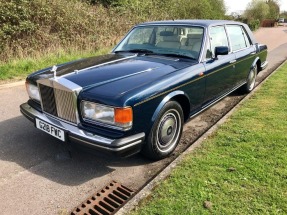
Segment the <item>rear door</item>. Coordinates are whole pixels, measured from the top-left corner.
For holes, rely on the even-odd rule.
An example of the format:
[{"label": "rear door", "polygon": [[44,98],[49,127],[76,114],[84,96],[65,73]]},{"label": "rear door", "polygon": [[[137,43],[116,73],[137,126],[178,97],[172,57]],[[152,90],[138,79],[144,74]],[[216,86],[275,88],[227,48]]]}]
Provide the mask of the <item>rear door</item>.
[{"label": "rear door", "polygon": [[235,72],[233,77],[234,79],[235,84],[238,85],[245,83],[252,64],[254,61],[256,57],[256,51],[255,47],[251,44],[250,39],[247,34],[243,26],[239,25],[226,25],[226,28],[228,36],[230,41],[231,51],[235,56],[236,60],[235,64]]}]

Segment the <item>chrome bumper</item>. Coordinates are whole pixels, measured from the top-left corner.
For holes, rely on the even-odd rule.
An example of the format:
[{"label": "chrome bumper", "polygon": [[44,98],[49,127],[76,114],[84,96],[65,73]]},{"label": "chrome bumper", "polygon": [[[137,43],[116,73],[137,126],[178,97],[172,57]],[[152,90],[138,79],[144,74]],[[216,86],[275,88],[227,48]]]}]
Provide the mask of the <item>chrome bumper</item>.
[{"label": "chrome bumper", "polygon": [[140,151],[142,143],[143,143],[145,138],[145,134],[141,133],[127,137],[119,139],[111,139],[96,135],[78,128],[77,126],[59,120],[44,114],[38,111],[31,107],[28,103],[23,103],[25,104],[20,105],[20,110],[23,115],[31,121],[35,123],[35,119],[37,118],[48,123],[65,131],[67,135],[67,139],[74,143],[83,145],[100,150],[111,152],[115,153],[119,155],[126,156],[133,154]]}]

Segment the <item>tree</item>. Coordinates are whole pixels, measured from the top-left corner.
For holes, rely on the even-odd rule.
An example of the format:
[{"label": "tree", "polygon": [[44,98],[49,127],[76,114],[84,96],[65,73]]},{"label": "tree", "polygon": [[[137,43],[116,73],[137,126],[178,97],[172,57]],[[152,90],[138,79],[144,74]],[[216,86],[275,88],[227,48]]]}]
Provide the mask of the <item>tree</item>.
[{"label": "tree", "polygon": [[280,17],[287,19],[287,11],[283,11],[282,13],[281,11]]},{"label": "tree", "polygon": [[279,18],[280,10],[279,4],[278,1],[274,0],[268,0],[267,5],[268,3],[269,9],[269,13],[267,18],[272,19],[277,19]]},{"label": "tree", "polygon": [[279,0],[252,0],[247,6],[247,7],[244,13],[244,17],[249,21],[258,19],[260,22],[265,19],[279,19],[280,9],[278,1]]},{"label": "tree", "polygon": [[253,20],[259,20],[260,22],[268,17],[269,13],[269,7],[265,0],[252,0],[247,6],[247,7],[244,13],[244,16],[248,21],[249,22]]},{"label": "tree", "polygon": [[225,7],[224,0],[162,0],[144,0],[146,1],[138,0],[112,0],[117,2],[117,8],[121,8],[124,10],[129,10],[133,13],[141,16],[143,21],[150,20],[151,16],[158,15],[160,19],[224,19],[226,10]]}]

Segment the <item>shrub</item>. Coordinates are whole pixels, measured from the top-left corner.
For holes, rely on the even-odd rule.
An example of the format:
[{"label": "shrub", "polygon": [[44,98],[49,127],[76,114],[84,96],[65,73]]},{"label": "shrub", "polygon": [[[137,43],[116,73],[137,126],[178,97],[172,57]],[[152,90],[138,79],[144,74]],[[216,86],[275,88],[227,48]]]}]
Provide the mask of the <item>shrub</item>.
[{"label": "shrub", "polygon": [[250,29],[253,31],[257,30],[260,26],[260,22],[257,18],[256,20],[253,20],[249,21],[248,26],[249,24]]},{"label": "shrub", "polygon": [[[47,1],[39,0],[9,0],[4,2],[0,2],[0,48],[4,51],[0,53],[1,61],[16,57],[25,57],[30,55],[44,53],[61,49],[67,49],[72,48],[77,50],[88,49],[97,49],[102,46],[114,44],[116,40],[113,36],[118,34],[115,32],[124,26],[116,26],[116,23],[124,21],[117,18],[117,15],[111,10],[106,9],[101,5],[97,5],[92,7],[86,3],[74,0],[51,0]],[[109,28],[113,29],[113,35],[109,34]]]},{"label": "shrub", "polygon": [[0,2],[0,47],[2,51],[0,54],[0,61],[8,61],[9,59],[31,57],[41,55],[59,50],[93,50],[113,45],[135,24],[146,21],[169,19],[191,19],[196,18],[219,19],[224,17],[225,10],[223,0],[194,0],[192,3],[188,0],[147,0],[143,1],[137,0],[32,0],[6,0]]}]

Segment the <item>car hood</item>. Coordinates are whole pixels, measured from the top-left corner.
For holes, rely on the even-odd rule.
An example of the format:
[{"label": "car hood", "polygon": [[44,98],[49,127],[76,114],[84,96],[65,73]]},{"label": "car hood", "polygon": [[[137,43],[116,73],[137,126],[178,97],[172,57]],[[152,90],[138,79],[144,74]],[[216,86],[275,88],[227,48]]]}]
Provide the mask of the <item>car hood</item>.
[{"label": "car hood", "polygon": [[[161,80],[166,76],[178,70],[195,64],[197,62],[186,59],[180,59],[172,57],[168,57],[155,55],[151,55],[147,56],[135,54],[109,54],[106,55],[88,58],[75,61],[58,66],[56,73],[57,77],[62,77],[82,87],[83,88],[82,92],[88,97],[106,97],[114,98],[120,96],[121,96],[137,88],[141,88],[145,85],[149,85],[157,80]],[[39,71],[30,76],[31,81],[40,79],[44,79],[54,77],[50,67],[45,70]]]},{"label": "car hood", "polygon": [[[88,58],[75,61],[58,66],[56,73],[57,77],[63,77],[75,83],[84,88],[98,86],[123,79],[127,79],[133,76],[145,76],[144,73],[149,73],[149,78],[161,76],[190,65],[189,61],[179,63],[177,58],[173,58],[161,56],[138,56],[137,54],[133,55],[109,54],[106,55]],[[53,74],[50,67],[46,69],[35,73],[29,78],[36,80],[40,79],[51,78]]]}]

